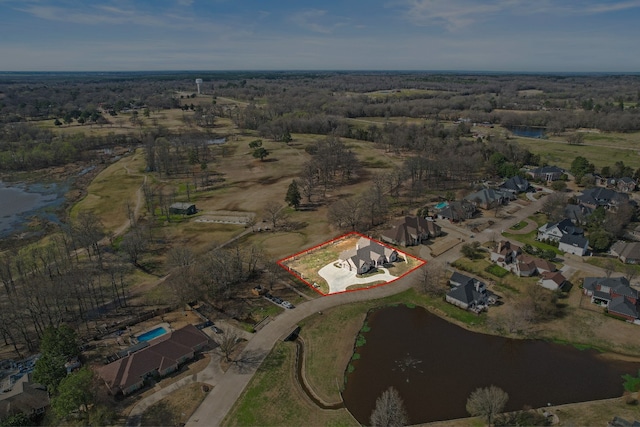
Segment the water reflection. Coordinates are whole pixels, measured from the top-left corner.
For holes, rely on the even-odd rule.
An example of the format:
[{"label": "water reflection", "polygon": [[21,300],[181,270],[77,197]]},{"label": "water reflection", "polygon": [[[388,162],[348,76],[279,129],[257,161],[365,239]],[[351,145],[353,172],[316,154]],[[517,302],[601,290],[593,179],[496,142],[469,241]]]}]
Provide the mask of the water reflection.
[{"label": "water reflection", "polygon": [[626,373],[636,373],[640,367],[640,363],[604,360],[594,351],[581,351],[569,346],[531,340],[516,340],[470,332],[443,320],[421,308],[400,306],[382,308],[370,314],[367,321],[372,330],[365,333],[366,344],[358,349],[361,358],[352,362],[356,370],[348,375],[343,397],[346,406],[360,423],[367,423],[377,397],[390,386],[396,387],[403,399],[412,424],[464,417],[468,416],[465,408],[466,400],[473,390],[493,384],[505,390],[510,395],[506,411],[522,409],[526,404],[533,407],[600,399],[620,396],[623,392],[621,376]]}]

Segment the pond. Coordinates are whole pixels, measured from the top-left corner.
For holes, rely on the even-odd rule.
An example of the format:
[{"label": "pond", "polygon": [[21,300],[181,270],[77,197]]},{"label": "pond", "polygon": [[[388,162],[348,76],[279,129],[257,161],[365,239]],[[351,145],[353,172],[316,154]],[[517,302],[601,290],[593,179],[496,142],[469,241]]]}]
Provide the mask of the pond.
[{"label": "pond", "polygon": [[5,237],[14,232],[22,230],[31,216],[36,216],[47,219],[51,221],[57,221],[57,217],[52,213],[52,209],[60,206],[64,201],[64,195],[67,190],[67,186],[54,183],[50,184],[40,184],[8,183],[0,182],[0,237]]},{"label": "pond", "polygon": [[517,136],[531,138],[546,138],[546,128],[540,127],[516,126],[508,127],[508,130]]},{"label": "pond", "polygon": [[366,321],[371,331],[363,333],[367,343],[357,349],[361,359],[351,361],[355,370],[347,375],[347,381],[343,395],[345,405],[360,423],[367,424],[377,397],[391,385],[398,390],[405,404],[411,424],[468,417],[465,407],[468,396],[478,387],[498,386],[510,394],[506,411],[520,410],[526,405],[536,408],[544,406],[617,397],[623,394],[621,375],[638,373],[640,364],[603,358],[594,350],[579,350],[571,346],[556,344],[538,340],[517,340],[471,332],[445,321],[423,309],[398,306],[381,308],[369,314]]}]

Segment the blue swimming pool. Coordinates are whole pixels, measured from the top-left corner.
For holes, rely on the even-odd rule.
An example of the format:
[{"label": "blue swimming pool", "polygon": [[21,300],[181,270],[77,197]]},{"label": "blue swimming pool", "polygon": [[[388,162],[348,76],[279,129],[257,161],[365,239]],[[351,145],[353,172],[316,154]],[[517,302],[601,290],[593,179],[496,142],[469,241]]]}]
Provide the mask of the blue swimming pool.
[{"label": "blue swimming pool", "polygon": [[157,327],[138,336],[137,335],[137,340],[140,342],[148,341],[158,337],[167,333],[167,330],[163,327]]},{"label": "blue swimming pool", "polygon": [[444,201],[445,202],[441,202],[435,205],[435,209],[441,209],[447,206],[448,206],[448,202]]}]

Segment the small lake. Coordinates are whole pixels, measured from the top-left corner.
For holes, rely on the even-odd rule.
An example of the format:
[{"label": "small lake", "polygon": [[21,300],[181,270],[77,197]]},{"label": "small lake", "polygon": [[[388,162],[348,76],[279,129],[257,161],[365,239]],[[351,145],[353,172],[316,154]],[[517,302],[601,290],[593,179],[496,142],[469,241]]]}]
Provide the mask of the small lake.
[{"label": "small lake", "polygon": [[66,186],[54,183],[50,184],[25,184],[21,183],[11,184],[0,182],[0,237],[5,237],[14,232],[22,230],[29,218],[35,215],[53,221],[57,221],[57,218],[52,211],[64,203],[64,195],[67,190]]},{"label": "small lake", "polygon": [[638,373],[640,363],[604,359],[592,350],[581,351],[571,346],[550,343],[538,340],[517,340],[471,332],[448,322],[419,307],[398,306],[381,308],[369,314],[367,322],[372,330],[364,333],[366,344],[356,350],[362,358],[351,362],[356,369],[348,375],[343,397],[346,406],[359,422],[367,425],[377,397],[391,385],[398,390],[405,404],[411,424],[468,417],[465,407],[468,396],[478,387],[498,386],[510,394],[506,411],[520,410],[526,405],[536,407],[617,397],[623,394],[622,375]]},{"label": "small lake", "polygon": [[531,138],[546,138],[546,128],[540,127],[516,126],[508,127],[508,130],[517,136]]}]

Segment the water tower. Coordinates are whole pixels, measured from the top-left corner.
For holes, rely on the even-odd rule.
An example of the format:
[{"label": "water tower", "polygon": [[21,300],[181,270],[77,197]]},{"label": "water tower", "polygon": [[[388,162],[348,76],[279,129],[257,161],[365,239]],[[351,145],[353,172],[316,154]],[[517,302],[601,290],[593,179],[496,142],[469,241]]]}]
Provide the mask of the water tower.
[{"label": "water tower", "polygon": [[197,87],[197,91],[198,95],[201,94],[201,86],[203,82],[204,81],[200,78],[199,78],[195,80]]}]

